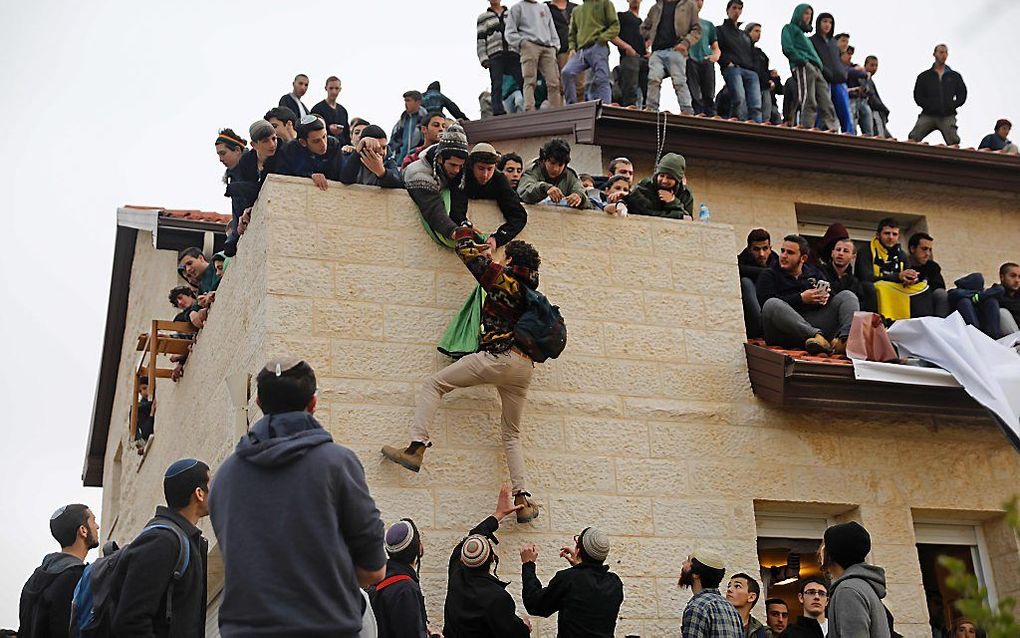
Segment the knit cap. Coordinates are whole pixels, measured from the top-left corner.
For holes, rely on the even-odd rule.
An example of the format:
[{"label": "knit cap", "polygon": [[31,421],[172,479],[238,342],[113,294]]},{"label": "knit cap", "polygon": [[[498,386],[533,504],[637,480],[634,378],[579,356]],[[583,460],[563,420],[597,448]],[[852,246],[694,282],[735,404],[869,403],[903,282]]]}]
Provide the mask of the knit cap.
[{"label": "knit cap", "polygon": [[449,156],[457,156],[466,159],[468,156],[468,139],[464,130],[460,125],[452,124],[443,132],[438,143],[438,154]]},{"label": "knit cap", "polygon": [[656,166],[655,173],[656,175],[664,173],[671,176],[678,181],[682,181],[685,174],[686,162],[685,158],[681,155],[674,153],[667,153],[661,158]]},{"label": "knit cap", "polygon": [[467,568],[475,568],[482,567],[488,563],[492,553],[492,547],[487,537],[477,534],[467,537],[462,546],[460,560]]},{"label": "knit cap", "polygon": [[864,527],[855,521],[834,525],[826,530],[823,537],[825,546],[825,552],[830,560],[846,569],[853,565],[863,563],[871,548],[871,540],[870,535]]},{"label": "knit cap", "polygon": [[598,562],[604,562],[610,551],[610,541],[608,536],[601,529],[593,527],[589,527],[582,532],[581,539],[582,550],[592,559]]},{"label": "knit cap", "polygon": [[268,138],[275,133],[273,125],[263,118],[253,123],[249,128],[249,135],[253,143],[262,141]]}]

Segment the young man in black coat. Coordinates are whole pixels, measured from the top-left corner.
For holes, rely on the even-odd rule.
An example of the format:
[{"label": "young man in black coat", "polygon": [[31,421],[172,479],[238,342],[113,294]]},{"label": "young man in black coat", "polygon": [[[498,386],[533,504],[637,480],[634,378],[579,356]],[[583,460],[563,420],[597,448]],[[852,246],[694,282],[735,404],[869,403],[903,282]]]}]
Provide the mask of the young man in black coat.
[{"label": "young man in black coat", "polygon": [[[475,145],[469,154],[461,184],[468,199],[495,200],[506,222],[490,235],[487,242],[492,249],[502,246],[516,237],[524,228],[527,222],[527,213],[517,192],[503,173],[496,170],[499,158],[494,148],[486,143],[480,143]],[[460,225],[467,217],[467,200],[461,199],[451,203],[451,219]]]},{"label": "young man in black coat", "polygon": [[530,622],[517,616],[514,600],[506,590],[508,583],[498,579],[495,574],[498,562],[494,546],[498,541],[494,535],[501,520],[524,506],[514,506],[509,485],[502,486],[494,513],[471,530],[470,535],[460,542],[450,556],[448,588],[445,606],[445,625],[443,631],[444,638],[527,638],[530,633]]},{"label": "young man in black coat", "polygon": [[610,550],[609,536],[597,528],[587,527],[576,537],[574,547],[565,546],[560,551],[560,556],[566,559],[571,566],[556,573],[547,587],[543,587],[536,574],[537,546],[531,542],[521,548],[523,600],[529,614],[546,617],[558,612],[557,635],[561,638],[600,636],[610,638],[614,635],[617,618],[624,597],[622,580],[604,564]]},{"label": "young man in black coat", "polygon": [[939,129],[947,145],[958,145],[960,141],[957,126],[956,114],[958,108],[964,105],[967,97],[967,88],[960,74],[947,66],[948,48],[945,44],[938,44],[933,51],[935,62],[931,68],[918,75],[914,89],[914,98],[916,103],[922,110],[914,127],[908,136],[911,141],[920,142],[932,132]]},{"label": "young man in black coat", "polygon": [[737,256],[746,333],[749,338],[762,337],[761,322],[761,307],[757,298],[756,285],[759,275],[768,268],[779,263],[779,257],[771,246],[771,240],[768,231],[762,228],[752,229],[748,235],[745,249]]},{"label": "young man in black coat", "polygon": [[86,566],[84,560],[89,550],[98,547],[98,533],[99,527],[91,510],[84,504],[70,504],[60,508],[51,516],[49,524],[51,533],[60,546],[60,552],[47,554],[25,584],[21,594],[19,609],[20,628],[18,635],[29,638],[52,638],[68,636],[71,604],[75,588]]},{"label": "young man in black coat", "polygon": [[[120,596],[112,622],[113,636],[146,636],[173,638],[205,636],[207,589],[206,559],[209,544],[196,524],[208,514],[210,473],[208,465],[196,459],[184,459],[174,463],[166,470],[163,483],[167,506],[160,506],[146,527],[156,525],[175,526],[182,531],[189,544],[187,567],[179,580],[173,582],[173,574],[181,550],[178,537],[171,529],[156,529],[142,533],[124,549],[118,570],[123,569]],[[172,583],[173,587],[169,615],[167,608],[167,592]]]},{"label": "young man in black coat", "polygon": [[379,638],[427,638],[431,633],[428,628],[427,617],[417,569],[424,552],[420,534],[412,519],[405,518],[390,526],[385,535],[385,547],[388,557],[385,578],[369,590],[377,625]]}]

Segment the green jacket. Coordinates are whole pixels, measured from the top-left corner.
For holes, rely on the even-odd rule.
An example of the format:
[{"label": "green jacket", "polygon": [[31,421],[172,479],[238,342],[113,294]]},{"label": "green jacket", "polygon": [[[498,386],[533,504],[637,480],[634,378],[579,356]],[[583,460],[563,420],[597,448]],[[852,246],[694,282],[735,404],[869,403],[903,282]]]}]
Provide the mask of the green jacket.
[{"label": "green jacket", "polygon": [[606,44],[619,34],[620,24],[616,9],[611,0],[583,0],[583,4],[574,9],[571,15],[568,38],[568,50],[573,51],[578,51],[594,44]]},{"label": "green jacket", "polygon": [[790,23],[784,26],[781,33],[781,44],[783,52],[790,61],[791,70],[809,63],[822,70],[822,61],[806,34],[812,30],[812,26],[804,24],[802,18],[804,11],[813,8],[808,4],[799,4],[795,9]]},{"label": "green jacket", "polygon": [[528,204],[539,203],[547,197],[548,190],[554,186],[560,189],[564,196],[575,193],[581,196],[582,200],[581,208],[593,208],[575,170],[567,166],[557,180],[550,180],[545,174],[541,164],[541,160],[535,160],[532,166],[522,174],[518,187],[518,192],[522,201]]},{"label": "green jacket", "polygon": [[[694,200],[691,191],[681,183],[685,174],[686,160],[682,155],[667,152],[659,161],[652,176],[641,181],[625,199],[630,214],[656,216],[681,219],[686,215],[693,217]],[[677,181],[677,185],[674,191],[675,199],[669,203],[663,203],[658,194],[659,188],[656,177],[661,174],[667,174]]]}]

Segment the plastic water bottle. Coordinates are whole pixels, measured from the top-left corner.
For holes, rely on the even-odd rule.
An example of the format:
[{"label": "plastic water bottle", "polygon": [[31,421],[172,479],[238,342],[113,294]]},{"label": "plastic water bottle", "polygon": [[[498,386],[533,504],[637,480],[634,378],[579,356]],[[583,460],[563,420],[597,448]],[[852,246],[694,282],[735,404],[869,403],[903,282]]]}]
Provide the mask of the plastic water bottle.
[{"label": "plastic water bottle", "polygon": [[705,203],[701,203],[699,210],[699,221],[704,222],[710,222],[710,211],[708,207]]}]

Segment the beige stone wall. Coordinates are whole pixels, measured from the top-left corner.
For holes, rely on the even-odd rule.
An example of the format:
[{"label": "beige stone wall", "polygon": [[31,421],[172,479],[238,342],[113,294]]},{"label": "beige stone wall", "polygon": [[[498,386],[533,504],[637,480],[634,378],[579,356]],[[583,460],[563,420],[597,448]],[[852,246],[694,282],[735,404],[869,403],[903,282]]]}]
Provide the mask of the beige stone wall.
[{"label": "beige stone wall", "polygon": [[[742,350],[742,322],[734,259],[738,246],[730,226],[529,207],[530,221],[521,238],[536,244],[543,256],[542,289],[563,311],[570,337],[564,357],[537,367],[524,420],[526,463],[533,491],[544,507],[540,518],[525,527],[508,520],[500,534],[500,574],[520,601],[519,546],[526,541],[540,544],[539,574],[545,583],[563,565],[556,552],[586,525],[598,525],[612,535],[611,568],[622,576],[627,590],[618,635],[677,636],[687,594],[675,586],[681,562],[691,548],[709,548],[727,556],[729,570],[756,573],[755,506],[791,512],[828,512],[863,521],[875,536],[874,560],[889,569],[889,604],[906,636],[924,637],[926,618],[913,532],[913,510],[980,519],[994,535],[995,581],[1001,594],[1018,594],[1016,537],[1001,525],[1000,505],[1020,482],[1018,458],[991,422],[896,415],[883,418],[856,413],[792,413],[767,407],[751,396]],[[161,381],[156,442],[139,472],[125,459],[121,522],[113,535],[125,539],[142,525],[159,493],[160,470],[175,457],[194,454],[218,465],[234,443],[222,379],[233,370],[255,372],[266,355],[286,351],[304,357],[318,370],[320,419],[338,441],[357,450],[386,523],[411,515],[422,528],[426,549],[421,579],[433,622],[441,621],[448,553],[466,531],[492,511],[498,485],[508,477],[498,436],[499,402],[491,387],[449,394],[434,426],[434,442],[418,475],[384,461],[378,451],[383,444],[404,444],[420,380],[449,362],[434,349],[442,330],[475,284],[455,255],[426,239],[414,206],[404,192],[334,185],[323,194],[304,180],[273,177],[267,185],[241,253],[224,280],[209,327],[203,332],[181,385]],[[472,202],[470,214],[482,230],[494,230],[500,216],[490,204]],[[166,294],[132,286],[132,316],[150,309],[135,298]],[[554,636],[554,621],[539,621],[534,636]],[[121,433],[114,427],[106,471]],[[147,254],[135,264],[140,277],[144,261],[163,257]]]}]

